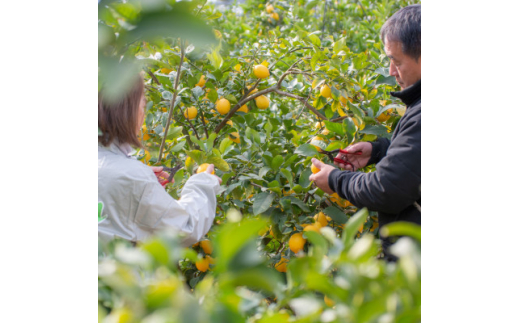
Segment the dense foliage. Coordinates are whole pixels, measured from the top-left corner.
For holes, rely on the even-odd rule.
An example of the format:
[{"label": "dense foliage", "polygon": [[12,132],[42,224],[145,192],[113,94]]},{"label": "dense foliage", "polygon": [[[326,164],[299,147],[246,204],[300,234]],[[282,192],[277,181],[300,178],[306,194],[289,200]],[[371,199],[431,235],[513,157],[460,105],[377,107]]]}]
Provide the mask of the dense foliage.
[{"label": "dense foliage", "polygon": [[[167,232],[135,249],[120,241],[100,247],[99,288],[100,315],[107,322],[288,322],[415,322],[420,320],[420,246],[408,238],[401,238],[395,251],[402,256],[398,264],[388,264],[376,259],[380,249],[376,214],[365,210],[359,211],[349,202],[323,192],[309,181],[311,156],[330,163],[329,158],[320,151],[343,148],[356,141],[371,141],[380,136],[390,137],[405,108],[388,94],[396,88],[394,79],[388,76],[388,64],[378,32],[387,18],[410,1],[265,1],[249,0],[242,5],[219,9],[202,1],[170,3],[160,1],[141,3],[136,1],[100,3],[100,82],[113,83],[114,93],[124,87],[124,77],[129,70],[141,68],[145,71],[148,106],[141,136],[144,148],[137,152],[138,158],[149,165],[184,166],[165,189],[176,199],[185,181],[203,163],[215,163],[217,175],[223,179],[223,191],[218,197],[217,217],[206,242],[187,249],[179,247],[176,238]],[[159,38],[147,30],[163,30],[157,27],[162,21],[169,31]],[[398,226],[397,233],[410,232],[420,241],[418,229]],[[170,19],[181,15],[191,31]],[[375,169],[371,166],[359,171],[369,172]]]}]

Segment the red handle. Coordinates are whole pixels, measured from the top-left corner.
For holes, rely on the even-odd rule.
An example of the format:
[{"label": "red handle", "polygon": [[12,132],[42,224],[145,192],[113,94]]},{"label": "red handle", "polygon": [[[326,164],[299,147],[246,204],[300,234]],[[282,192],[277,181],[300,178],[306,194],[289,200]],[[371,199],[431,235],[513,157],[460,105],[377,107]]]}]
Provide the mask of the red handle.
[{"label": "red handle", "polygon": [[340,158],[334,158],[334,162],[336,162],[342,164],[353,166],[351,163]]},{"label": "red handle", "polygon": [[361,155],[362,153],[361,151],[353,152],[355,153],[349,152],[346,150],[340,149],[339,152],[343,154],[350,154],[357,155]]}]

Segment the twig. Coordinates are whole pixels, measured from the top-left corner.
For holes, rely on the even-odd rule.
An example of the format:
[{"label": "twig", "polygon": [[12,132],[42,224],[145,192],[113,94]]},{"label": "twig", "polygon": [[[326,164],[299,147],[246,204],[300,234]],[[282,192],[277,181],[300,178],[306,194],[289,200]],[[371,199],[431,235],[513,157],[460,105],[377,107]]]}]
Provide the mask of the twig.
[{"label": "twig", "polygon": [[327,0],[324,1],[323,17],[322,28],[320,38],[321,41],[323,41],[324,31],[325,31],[326,17],[327,4]]},{"label": "twig", "polygon": [[309,104],[305,98],[286,92],[279,90],[275,90],[276,93],[289,97],[296,99],[300,101],[310,110],[316,115],[320,118],[324,120],[329,120],[323,115],[316,109],[311,105]]},{"label": "twig", "polygon": [[[177,90],[179,83],[180,77],[182,70],[182,66],[184,58],[185,51],[184,50],[184,44],[182,40],[180,38],[181,55],[173,91],[174,89],[173,97],[170,103],[170,109],[166,125],[159,152],[158,161],[159,162],[161,161],[165,143],[170,124],[171,121],[173,116],[174,104],[176,100],[177,96]],[[180,108],[180,103],[179,106]]]},{"label": "twig", "polygon": [[162,85],[161,84],[155,75],[149,70],[147,72],[158,85]]}]

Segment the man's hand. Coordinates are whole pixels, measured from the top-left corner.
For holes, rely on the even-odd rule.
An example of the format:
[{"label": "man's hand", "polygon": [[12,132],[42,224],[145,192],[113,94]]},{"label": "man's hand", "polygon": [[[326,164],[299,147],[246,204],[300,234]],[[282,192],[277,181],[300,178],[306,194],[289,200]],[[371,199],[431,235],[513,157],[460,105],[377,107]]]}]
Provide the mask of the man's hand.
[{"label": "man's hand", "polygon": [[360,142],[346,148],[347,151],[351,153],[361,152],[361,155],[345,154],[339,153],[336,157],[344,160],[351,164],[344,163],[340,163],[334,162],[334,164],[346,170],[354,171],[360,168],[365,167],[370,159],[372,150],[372,144],[368,142]]},{"label": "man's hand", "polygon": [[213,174],[211,174],[214,170],[214,166],[213,164],[209,164],[206,170],[205,169],[205,173],[207,173],[214,176],[218,179],[220,185],[222,183],[222,179],[219,177]]},{"label": "man's hand", "polygon": [[320,171],[316,173],[311,175],[308,180],[314,181],[316,185],[317,186],[325,192],[329,194],[335,193],[333,192],[329,186],[328,181],[329,175],[331,171],[335,169],[334,167],[326,164],[314,158],[312,158],[312,162]]}]

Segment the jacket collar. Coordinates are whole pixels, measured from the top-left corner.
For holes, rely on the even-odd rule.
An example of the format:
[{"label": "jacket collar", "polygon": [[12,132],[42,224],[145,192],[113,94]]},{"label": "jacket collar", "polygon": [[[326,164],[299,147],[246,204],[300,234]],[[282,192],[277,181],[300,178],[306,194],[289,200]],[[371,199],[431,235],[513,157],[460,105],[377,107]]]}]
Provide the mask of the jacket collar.
[{"label": "jacket collar", "polygon": [[125,156],[128,157],[136,151],[128,144],[126,143],[121,144],[117,139],[113,139],[115,140],[107,147],[102,146],[99,142],[98,146],[106,149],[116,154],[120,154]]},{"label": "jacket collar", "polygon": [[421,98],[421,79],[414,84],[408,88],[407,88],[401,91],[391,92],[390,93],[391,95],[400,99],[406,106],[410,106],[411,105]]}]

